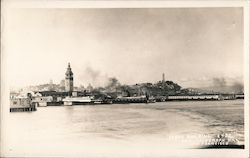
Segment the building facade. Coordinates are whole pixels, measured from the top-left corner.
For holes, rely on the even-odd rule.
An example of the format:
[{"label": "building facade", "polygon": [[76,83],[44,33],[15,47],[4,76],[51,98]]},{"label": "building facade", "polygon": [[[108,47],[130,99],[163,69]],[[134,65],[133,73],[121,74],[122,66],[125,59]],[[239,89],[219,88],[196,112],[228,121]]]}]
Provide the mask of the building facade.
[{"label": "building facade", "polygon": [[68,92],[72,92],[73,90],[73,73],[70,66],[70,64],[69,62],[67,70],[65,74],[66,75],[65,78],[65,91]]},{"label": "building facade", "polygon": [[28,93],[27,96],[22,96],[24,97],[18,96],[20,97],[11,97],[10,100],[10,112],[14,112],[27,111],[36,111],[36,107],[35,104],[32,103],[32,97],[30,93]]}]

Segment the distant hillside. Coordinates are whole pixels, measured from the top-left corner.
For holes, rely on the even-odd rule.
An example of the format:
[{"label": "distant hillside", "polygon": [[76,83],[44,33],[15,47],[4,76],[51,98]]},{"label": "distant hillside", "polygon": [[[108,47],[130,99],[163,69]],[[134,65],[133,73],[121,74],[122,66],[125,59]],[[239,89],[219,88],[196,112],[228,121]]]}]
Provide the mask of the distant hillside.
[{"label": "distant hillside", "polygon": [[110,78],[109,80],[109,84],[105,87],[100,87],[95,89],[95,91],[99,91],[111,95],[111,93],[115,96],[119,95],[126,96],[135,96],[142,95],[157,96],[174,95],[178,93],[181,89],[181,86],[176,83],[175,83],[172,81],[164,81],[166,82],[159,81],[155,83],[139,83],[132,85],[123,85],[115,78]]}]

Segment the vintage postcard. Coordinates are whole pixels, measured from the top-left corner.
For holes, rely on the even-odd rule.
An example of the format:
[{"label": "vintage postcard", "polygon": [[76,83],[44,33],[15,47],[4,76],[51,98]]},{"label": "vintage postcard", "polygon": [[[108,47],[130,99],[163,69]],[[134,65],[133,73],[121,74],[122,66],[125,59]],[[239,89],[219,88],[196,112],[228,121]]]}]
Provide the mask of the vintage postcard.
[{"label": "vintage postcard", "polygon": [[32,0],[28,1],[2,1],[1,28],[1,151],[1,157],[157,157],[249,157],[249,3],[245,1],[47,1]]}]

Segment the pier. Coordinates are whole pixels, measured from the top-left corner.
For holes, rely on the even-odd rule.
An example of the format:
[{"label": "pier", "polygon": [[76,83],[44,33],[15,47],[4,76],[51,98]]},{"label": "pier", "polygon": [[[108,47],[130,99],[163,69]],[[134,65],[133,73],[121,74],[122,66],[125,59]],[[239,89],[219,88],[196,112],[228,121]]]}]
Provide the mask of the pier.
[{"label": "pier", "polygon": [[121,104],[132,103],[146,103],[148,102],[148,98],[145,96],[139,96],[135,97],[119,97],[113,100],[113,103]]},{"label": "pier", "polygon": [[197,95],[191,96],[185,95],[187,96],[168,96],[166,100],[167,101],[187,101],[191,100],[189,101],[202,100],[202,101],[209,100],[223,100],[223,97],[220,95]]},{"label": "pier", "polygon": [[32,111],[36,111],[37,110],[35,104],[33,106],[29,107],[10,107],[10,112],[23,112]]},{"label": "pier", "polygon": [[10,98],[10,112],[22,112],[31,111],[35,111],[37,110],[36,105],[33,101],[32,103],[32,98],[30,93],[28,93],[27,96],[21,97],[16,97]]}]

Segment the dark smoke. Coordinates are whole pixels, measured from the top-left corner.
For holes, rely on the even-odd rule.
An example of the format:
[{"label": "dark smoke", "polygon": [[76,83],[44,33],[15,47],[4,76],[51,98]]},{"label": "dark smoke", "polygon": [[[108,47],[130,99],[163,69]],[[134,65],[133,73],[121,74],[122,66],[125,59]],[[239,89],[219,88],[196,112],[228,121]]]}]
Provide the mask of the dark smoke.
[{"label": "dark smoke", "polygon": [[80,76],[80,78],[82,81],[81,85],[82,84],[86,85],[86,86],[90,84],[94,87],[101,87],[105,86],[108,81],[108,76],[101,73],[100,71],[96,70],[93,68],[89,66],[87,67],[86,67]]},{"label": "dark smoke", "polygon": [[242,93],[244,91],[244,87],[243,84],[238,81],[234,81],[233,83],[231,82],[232,83],[226,82],[228,81],[224,78],[213,78],[213,86],[211,90],[213,90],[218,92],[229,93]]},{"label": "dark smoke", "polygon": [[243,93],[244,91],[244,87],[242,83],[236,82],[232,85],[233,92],[234,91],[236,93]]},{"label": "dark smoke", "polygon": [[215,87],[219,87],[222,88],[227,86],[227,84],[225,78],[213,78],[213,84]]},{"label": "dark smoke", "polygon": [[98,78],[100,76],[100,72],[95,70],[90,67],[86,67],[85,72],[85,74],[89,76],[89,78],[95,82]]},{"label": "dark smoke", "polygon": [[111,78],[109,78],[107,84],[107,86],[105,88],[110,91],[115,91],[118,87],[122,86],[121,85],[117,78],[113,77]]}]

